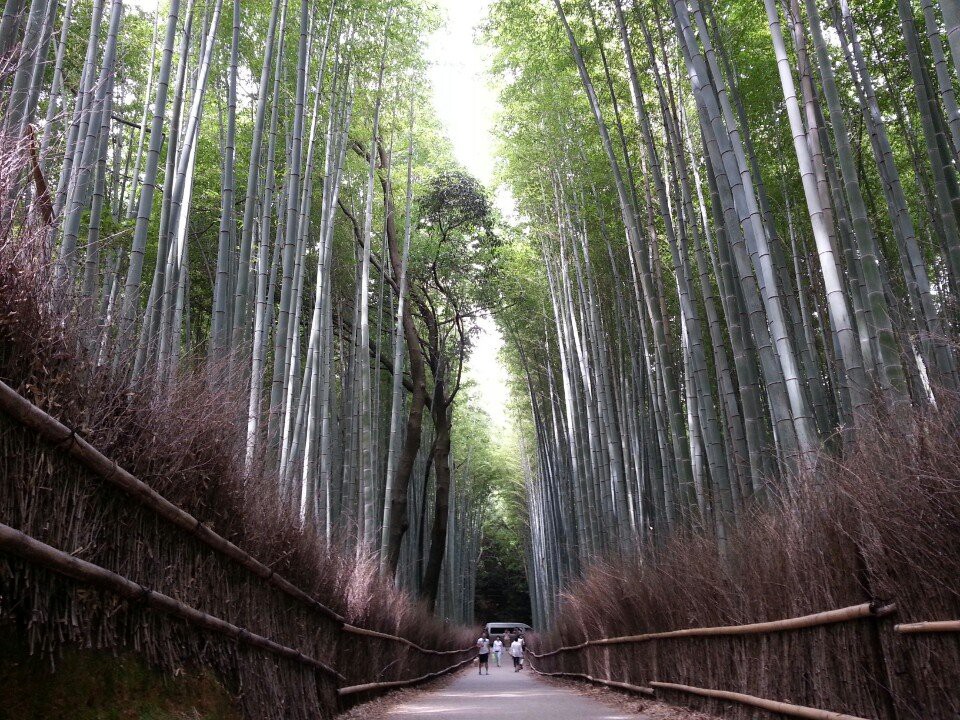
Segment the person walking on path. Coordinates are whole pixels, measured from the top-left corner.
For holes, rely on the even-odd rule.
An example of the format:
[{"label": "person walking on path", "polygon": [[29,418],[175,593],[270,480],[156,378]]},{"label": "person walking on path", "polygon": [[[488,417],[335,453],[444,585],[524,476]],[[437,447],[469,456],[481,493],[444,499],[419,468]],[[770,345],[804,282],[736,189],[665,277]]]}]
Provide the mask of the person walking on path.
[{"label": "person walking on path", "polygon": [[501,657],[503,652],[504,646],[503,641],[498,637],[493,643],[493,652],[495,659],[497,668],[501,667]]},{"label": "person walking on path", "polygon": [[479,674],[483,674],[484,667],[486,669],[486,674],[489,675],[489,666],[490,642],[489,635],[485,632],[477,641],[479,665]]},{"label": "person walking on path", "polygon": [[518,672],[522,669],[523,649],[523,645],[519,638],[517,638],[510,644],[510,654],[513,658],[514,672]]}]

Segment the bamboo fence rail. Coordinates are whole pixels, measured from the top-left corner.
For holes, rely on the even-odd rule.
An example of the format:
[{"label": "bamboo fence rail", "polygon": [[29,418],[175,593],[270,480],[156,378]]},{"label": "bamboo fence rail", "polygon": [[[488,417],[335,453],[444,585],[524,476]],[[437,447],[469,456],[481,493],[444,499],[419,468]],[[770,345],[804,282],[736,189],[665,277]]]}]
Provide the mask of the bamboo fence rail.
[{"label": "bamboo fence rail", "polygon": [[734,692],[694,687],[686,685],[655,681],[650,684],[656,688],[698,695],[706,697],[731,701],[759,708],[784,715],[812,720],[868,720],[862,717],[786,703]]},{"label": "bamboo fence rail", "polygon": [[390,634],[363,628],[349,624],[344,624],[341,629],[347,633],[389,640],[404,644],[425,654],[442,655],[458,654],[474,650],[473,646],[461,649],[441,651],[423,647],[405,638]]},{"label": "bamboo fence rail", "polygon": [[529,650],[530,654],[539,659],[563,652],[578,650],[591,646],[613,645],[644,642],[654,640],[676,638],[728,636],[763,634],[807,628],[872,617],[879,618],[892,614],[897,610],[895,604],[879,606],[874,603],[865,603],[838,609],[773,621],[737,625],[681,629],[670,631],[588,640],[575,645],[563,646],[544,653],[539,653]]},{"label": "bamboo fence rail", "polygon": [[948,621],[930,621],[913,623],[899,624],[894,626],[895,632],[906,634],[937,633],[941,633],[960,632],[960,620],[950,620]]},{"label": "bamboo fence rail", "polygon": [[58,573],[109,591],[132,602],[143,604],[155,610],[181,618],[191,624],[211,632],[232,637],[239,641],[289,659],[312,666],[341,680],[347,680],[344,676],[325,662],[305,655],[298,651],[196,609],[164,594],[154,591],[102,567],[72,556],[0,522],[0,549],[27,561]]},{"label": "bamboo fence rail", "polygon": [[531,669],[536,673],[543,676],[564,677],[568,677],[587,680],[591,682],[640,694],[649,695],[655,695],[655,691],[653,688],[635,685],[627,683],[595,677],[588,674],[568,672],[561,672],[557,671],[553,672],[541,671],[535,668],[531,664]]},{"label": "bamboo fence rail", "polygon": [[[545,653],[527,652],[537,659],[590,647],[618,645],[674,638],[762,635],[827,625],[869,618],[883,618],[897,612],[896,604],[861,603],[857,605],[774,621],[738,625],[682,629],[671,631],[590,640],[574,645],[564,646]],[[655,694],[656,688],[699,695],[705,697],[736,702],[789,716],[817,720],[866,720],[861,717],[762,698],[742,693],[701,688],[682,684],[651,681],[649,687],[596,677],[586,673],[559,671],[544,671],[531,666],[540,675],[575,678],[646,695]],[[947,621],[934,623],[918,623],[896,626],[899,632],[948,632],[960,630],[960,622]]]},{"label": "bamboo fence rail", "polygon": [[469,657],[447,668],[420,676],[412,679],[369,683],[358,685],[339,688],[337,692],[340,697],[373,690],[380,690],[395,687],[406,686],[426,681],[433,678],[438,677],[461,667],[465,664],[472,661],[474,657]]},{"label": "bamboo fence rail", "polygon": [[403,637],[358,627],[346,622],[346,618],[305,592],[174,504],[170,502],[152,488],[112,461],[72,430],[22,396],[0,380],[0,407],[7,415],[40,434],[44,439],[67,454],[104,481],[110,483],[174,525],[186,531],[208,546],[275,586],[290,596],[339,623],[345,632],[396,641],[428,654],[444,655],[468,652],[474,647],[448,651],[439,651],[425,648]]}]

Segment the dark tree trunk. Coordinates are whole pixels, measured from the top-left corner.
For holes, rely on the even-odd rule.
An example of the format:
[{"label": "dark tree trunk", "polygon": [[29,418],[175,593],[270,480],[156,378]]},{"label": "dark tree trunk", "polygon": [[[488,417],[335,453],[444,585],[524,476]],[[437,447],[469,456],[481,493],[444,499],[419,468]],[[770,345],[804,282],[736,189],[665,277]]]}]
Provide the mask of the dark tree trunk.
[{"label": "dark tree trunk", "polygon": [[449,500],[451,480],[450,461],[451,437],[451,417],[450,406],[445,398],[444,383],[442,376],[436,380],[432,408],[432,417],[435,428],[436,438],[433,448],[433,457],[436,484],[434,514],[428,558],[421,587],[421,595],[431,612],[435,609],[447,537]]},{"label": "dark tree trunk", "polygon": [[[395,577],[399,559],[402,540],[408,526],[407,521],[408,496],[410,479],[422,439],[423,413],[426,402],[426,382],[425,363],[412,315],[410,302],[405,302],[403,312],[403,327],[408,354],[412,386],[412,393],[404,440],[397,463],[392,489],[390,529],[387,545],[387,577]],[[401,272],[401,256],[398,248],[393,200],[392,184],[389,178],[389,158],[381,148],[380,157],[383,170],[380,177],[388,207],[386,215],[386,232],[391,263],[394,277],[399,279]],[[394,372],[403,372],[402,368],[395,368]]]}]

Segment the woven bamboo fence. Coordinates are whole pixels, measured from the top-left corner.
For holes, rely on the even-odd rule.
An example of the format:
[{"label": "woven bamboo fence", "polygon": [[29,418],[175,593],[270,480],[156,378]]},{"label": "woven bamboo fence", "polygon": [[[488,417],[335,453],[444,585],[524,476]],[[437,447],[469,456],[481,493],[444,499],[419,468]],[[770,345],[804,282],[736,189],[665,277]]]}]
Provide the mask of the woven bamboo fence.
[{"label": "woven bamboo fence", "polygon": [[[528,651],[533,669],[539,674],[584,680],[631,692],[688,702],[691,695],[768,711],[774,715],[822,720],[856,720],[909,717],[956,718],[949,694],[956,703],[958,691],[945,695],[947,709],[916,708],[912,710],[887,663],[897,661],[885,655],[882,642],[869,643],[863,637],[879,639],[880,633],[941,633],[943,642],[955,644],[960,637],[960,621],[935,621],[895,625],[886,620],[898,611],[893,603],[880,607],[868,603],[775,621],[716,627],[693,627],[671,631],[592,639],[539,652],[532,648]],[[802,699],[824,691],[836,677],[833,669],[842,666],[847,684],[851,665],[860,673],[859,683],[850,687],[851,706],[863,708],[864,716],[746,694],[727,688],[699,687],[692,678],[699,673],[700,682],[714,680],[732,671],[741,673],[743,687],[755,686],[748,671],[759,660],[766,675],[775,656],[782,658],[775,669],[800,681],[792,687],[806,689]],[[717,641],[725,641],[723,651],[731,660],[713,668],[697,662],[718,654]],[[818,663],[813,673],[807,668],[789,667],[789,657],[805,657]],[[768,686],[768,693],[782,695],[784,682]],[[858,649],[875,649],[878,655],[855,657]],[[668,677],[689,679],[689,683],[659,680]],[[825,676],[818,687],[817,675]]]},{"label": "woven bamboo fence", "polygon": [[[240,548],[111,461],[69,428],[0,382],[0,610],[0,617],[23,627],[31,650],[55,657],[57,648],[67,644],[96,649],[136,651],[158,667],[172,669],[188,664],[213,669],[250,718],[298,720],[329,717],[350,704],[376,693],[436,677],[472,661],[475,650],[464,630],[450,629],[441,647],[428,647],[429,640],[361,627]],[[327,595],[335,597],[339,588],[328,588]]]},{"label": "woven bamboo fence", "polygon": [[736,720],[783,717],[843,720],[951,720],[960,717],[960,413],[950,407],[918,417],[908,443],[887,427],[861,433],[860,449],[830,466],[775,507],[759,512],[728,536],[726,548],[700,536],[683,538],[641,560],[602,567],[567,591],[552,633],[530,639],[530,662],[538,672],[592,682],[657,697]]}]

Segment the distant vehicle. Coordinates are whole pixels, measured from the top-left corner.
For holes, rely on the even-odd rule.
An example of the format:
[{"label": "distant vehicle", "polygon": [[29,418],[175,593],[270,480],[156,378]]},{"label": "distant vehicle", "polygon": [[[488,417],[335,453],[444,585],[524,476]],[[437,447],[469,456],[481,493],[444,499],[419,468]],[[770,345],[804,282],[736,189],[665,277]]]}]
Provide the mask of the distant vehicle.
[{"label": "distant vehicle", "polygon": [[501,638],[508,632],[512,633],[517,630],[522,634],[527,633],[532,631],[531,626],[524,623],[516,622],[493,622],[486,624],[486,631],[491,639]]}]

